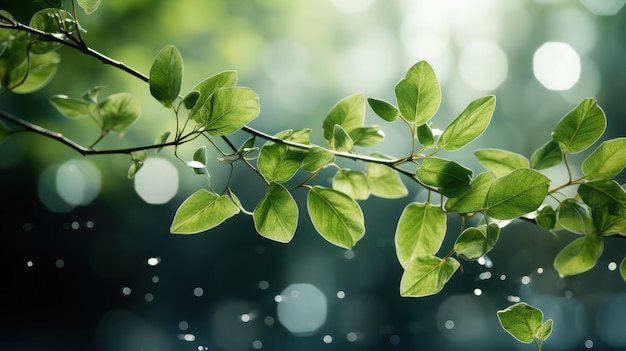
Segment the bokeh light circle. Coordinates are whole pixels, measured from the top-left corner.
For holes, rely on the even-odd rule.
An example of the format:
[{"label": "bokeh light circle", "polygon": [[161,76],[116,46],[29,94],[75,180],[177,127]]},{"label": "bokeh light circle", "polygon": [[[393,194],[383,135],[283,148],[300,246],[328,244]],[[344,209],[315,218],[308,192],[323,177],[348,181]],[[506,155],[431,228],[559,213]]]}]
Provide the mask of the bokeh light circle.
[{"label": "bokeh light circle", "polygon": [[90,161],[83,159],[71,159],[60,166],[57,171],[56,178],[56,189],[59,195],[64,201],[73,206],[86,205],[90,203],[99,195],[101,186],[101,175],[99,169]]},{"label": "bokeh light circle", "polygon": [[135,175],[134,180],[135,191],[144,201],[150,204],[164,204],[171,200],[177,193],[179,184],[179,177],[177,169],[167,160],[160,158],[150,158],[145,160],[144,164],[140,171]]},{"label": "bokeh light circle", "polygon": [[533,58],[533,71],[536,78],[543,86],[550,90],[567,90],[573,87],[579,80],[581,73],[581,60],[579,54],[569,44],[562,42],[546,42],[535,51]]},{"label": "bokeh light circle", "polygon": [[290,285],[280,293],[281,298],[277,300],[277,316],[282,325],[295,335],[301,336],[310,335],[318,329],[325,323],[327,314],[327,301],[326,297],[318,288],[311,284],[305,284],[302,283]]},{"label": "bokeh light circle", "polygon": [[508,60],[506,55],[502,49],[497,43],[489,41],[482,41],[467,44],[462,51],[459,62],[459,69],[461,76],[465,82],[472,88],[479,91],[489,91],[494,90],[503,83],[507,76],[508,72]]}]

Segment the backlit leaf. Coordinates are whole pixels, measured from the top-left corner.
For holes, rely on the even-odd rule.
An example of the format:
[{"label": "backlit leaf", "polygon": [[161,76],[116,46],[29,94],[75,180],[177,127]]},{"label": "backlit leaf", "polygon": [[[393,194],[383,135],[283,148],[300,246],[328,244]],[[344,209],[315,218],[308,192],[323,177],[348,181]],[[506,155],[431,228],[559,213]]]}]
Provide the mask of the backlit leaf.
[{"label": "backlit leaf", "polygon": [[338,124],[334,126],[333,135],[331,147],[339,151],[349,152],[353,149],[354,144],[353,140],[342,126]]},{"label": "backlit leaf", "polygon": [[332,182],[332,188],[346,194],[356,200],[364,200],[368,198],[370,194],[368,179],[364,173],[359,171],[346,169],[341,169],[334,175]]},{"label": "backlit leaf", "polygon": [[603,251],[603,241],[602,236],[590,234],[573,241],[558,253],[554,261],[554,267],[557,271],[560,277],[564,277],[586,272],[595,266]]},{"label": "backlit leaf", "polygon": [[365,102],[363,94],[354,94],[339,101],[331,110],[323,122],[323,134],[325,139],[332,145],[335,125],[339,125],[348,133],[357,128],[361,127],[363,124],[365,113]]},{"label": "backlit leaf", "polygon": [[430,126],[426,123],[419,126],[418,127],[416,131],[416,135],[419,143],[424,147],[427,148],[432,148],[436,147],[436,145],[433,132]]},{"label": "backlit leaf", "polygon": [[417,170],[416,174],[419,180],[425,184],[436,188],[445,196],[450,197],[454,197],[459,195],[468,188],[472,174],[472,170],[457,163],[449,160],[435,157],[430,157],[425,159]]},{"label": "backlit leaf", "polygon": [[314,172],[325,166],[334,162],[335,160],[335,155],[328,150],[318,146],[313,146],[308,152],[302,161],[302,169],[308,172]]},{"label": "backlit leaf", "polygon": [[109,96],[99,104],[99,113],[102,120],[103,129],[112,131],[119,132],[130,126],[134,122],[138,119],[141,113],[141,107],[136,97],[128,93],[117,93]]},{"label": "backlit leaf", "polygon": [[252,89],[241,87],[227,87],[217,89],[209,98],[199,111],[198,117],[200,125],[205,127],[208,133],[215,136],[222,136],[230,134],[240,129],[246,124],[257,117],[260,111],[259,97]]},{"label": "backlit leaf", "polygon": [[591,180],[598,179],[609,179],[615,177],[623,170],[626,165],[626,138],[615,138],[604,142],[586,158],[582,164],[582,170],[587,179]]},{"label": "backlit leaf", "polygon": [[527,158],[517,153],[505,150],[497,149],[478,149],[474,153],[477,159],[486,169],[494,173],[495,177],[501,177],[519,168],[529,168],[529,162]]},{"label": "backlit leaf", "polygon": [[269,239],[284,243],[290,242],[295,234],[298,222],[298,208],[296,203],[289,191],[279,184],[273,182],[269,184],[268,189],[265,195],[257,205],[253,213],[253,217],[256,230],[261,235]]},{"label": "backlit leaf", "polygon": [[593,181],[580,184],[577,191],[584,203],[593,208],[604,207],[612,208],[619,207],[626,209],[626,192],[623,187],[619,185],[615,180],[603,179],[601,180]]},{"label": "backlit leaf", "polygon": [[499,236],[500,230],[499,226],[493,222],[492,224],[466,228],[458,237],[454,245],[455,252],[465,259],[470,260],[476,260],[488,253],[495,245]]},{"label": "backlit leaf", "polygon": [[606,127],[606,119],[604,111],[597,105],[597,101],[592,98],[587,98],[560,120],[553,132],[553,140],[558,142],[562,150],[572,153],[576,153],[585,150],[595,142],[603,134]]},{"label": "backlit leaf", "polygon": [[558,223],[564,228],[572,232],[582,234],[591,234],[593,231],[593,223],[588,208],[582,203],[574,199],[569,198],[561,202],[556,211]]},{"label": "backlit leaf", "polygon": [[541,340],[545,340],[549,334],[546,329],[552,324],[543,326],[543,312],[539,309],[522,302],[511,306],[503,310],[498,310],[497,315],[500,323],[503,329],[517,340],[524,343],[530,343],[541,336]]},{"label": "backlit leaf", "polygon": [[364,217],[361,209],[355,201],[347,195],[339,191],[331,189],[315,186],[309,192],[307,199],[307,206],[309,215],[316,230],[327,240],[335,245],[343,248],[350,249],[362,238],[365,232],[364,221]]},{"label": "backlit leaf", "polygon": [[395,244],[397,256],[403,268],[407,268],[411,261],[419,256],[433,255],[440,249],[446,230],[446,215],[440,206],[433,206],[430,202],[424,203],[412,203],[405,207],[400,217],[395,234]]},{"label": "backlit leaf", "polygon": [[[302,165],[303,160],[307,154],[307,150],[302,149],[270,141],[267,141],[261,149],[258,160],[258,168],[261,173],[268,181],[279,182],[283,182],[289,180],[298,170]],[[296,130],[298,131],[288,130],[279,133],[275,135],[276,138],[286,140],[297,142],[303,144],[308,144],[310,131],[309,129]]]},{"label": "backlit leaf", "polygon": [[445,285],[460,266],[458,261],[451,257],[445,259],[441,259],[435,256],[430,255],[428,256],[417,256],[408,266],[402,276],[400,284],[400,294],[404,297],[423,297],[433,295],[441,291]]},{"label": "backlit leaf", "polygon": [[172,102],[176,100],[181,89],[183,73],[183,66],[181,54],[176,47],[172,45],[168,45],[161,50],[156,57],[151,67],[149,78],[149,83],[150,91],[153,97],[167,107],[171,107]]},{"label": "backlit leaf", "polygon": [[381,130],[379,126],[363,126],[365,127],[360,127],[353,130],[348,134],[353,141],[354,145],[365,147],[374,145],[379,143],[383,141],[385,136],[384,132]]},{"label": "backlit leaf", "polygon": [[[384,198],[400,198],[408,195],[408,190],[396,172],[391,168],[384,165],[373,163],[368,163],[366,166],[365,171],[368,181],[370,190],[373,195]],[[371,156],[382,156],[380,155],[374,154]]]},{"label": "backlit leaf", "polygon": [[188,166],[192,167],[195,173],[198,174],[204,174],[208,171],[206,169],[207,159],[206,150],[206,146],[202,146],[196,150],[193,155],[193,162],[195,162],[195,164],[189,164],[188,162]]},{"label": "backlit leaf", "polygon": [[563,158],[563,153],[559,145],[559,143],[553,140],[550,140],[539,148],[532,154],[531,159],[531,163],[533,168],[537,170],[541,170],[549,168],[560,164]]},{"label": "backlit leaf", "polygon": [[188,115],[189,119],[194,120],[199,123],[207,118],[207,111],[205,106],[212,95],[218,88],[234,87],[237,81],[237,73],[234,71],[224,71],[208,78],[196,85],[192,90],[198,93],[193,93],[193,97],[188,98],[193,100],[185,103],[190,105],[191,109]]},{"label": "backlit leaf", "polygon": [[472,101],[462,113],[449,125],[445,129],[439,139],[438,143],[439,147],[443,148],[449,151],[458,150],[480,136],[485,130],[489,124],[495,108],[495,96],[486,96]]},{"label": "backlit leaf", "polygon": [[50,99],[51,104],[64,116],[70,118],[75,118],[84,117],[90,114],[91,110],[96,106],[90,102],[83,99],[75,98],[68,97],[67,95],[53,95]]},{"label": "backlit leaf", "polygon": [[425,61],[420,61],[410,68],[404,78],[398,82],[395,88],[395,94],[402,117],[406,120],[419,126],[425,123],[432,118],[438,109],[441,101],[441,90],[435,73],[430,64]]},{"label": "backlit leaf", "polygon": [[84,10],[86,14],[90,14],[96,11],[100,4],[100,0],[77,0],[78,5]]},{"label": "backlit leaf", "polygon": [[[77,30],[76,22],[69,12],[61,9],[51,8],[47,8],[39,11],[32,16],[29,23],[29,26],[47,33],[53,33],[65,37],[65,34],[60,34],[66,32],[72,33]],[[31,53],[37,55],[48,53],[57,49],[62,45],[60,43],[36,36],[37,39],[31,43],[30,50]]]},{"label": "backlit leaf", "polygon": [[400,112],[395,106],[390,103],[386,101],[373,98],[368,98],[367,101],[370,106],[375,113],[380,117],[386,121],[391,122],[395,120],[400,116]]},{"label": "backlit leaf", "polygon": [[445,205],[446,210],[451,212],[468,213],[479,211],[484,208],[487,194],[494,180],[492,173],[488,171],[480,174],[471,181],[468,188],[455,197],[449,198],[446,200]]},{"label": "backlit leaf", "polygon": [[487,195],[485,206],[487,210],[486,214],[491,217],[502,220],[513,219],[536,210],[543,202],[547,194],[550,183],[550,179],[546,176],[534,170],[521,168],[514,171],[494,181]]},{"label": "backlit leaf", "polygon": [[208,230],[217,226],[227,219],[239,213],[240,209],[229,196],[221,195],[202,189],[194,193],[184,201],[176,211],[170,230],[172,234],[194,234]]}]

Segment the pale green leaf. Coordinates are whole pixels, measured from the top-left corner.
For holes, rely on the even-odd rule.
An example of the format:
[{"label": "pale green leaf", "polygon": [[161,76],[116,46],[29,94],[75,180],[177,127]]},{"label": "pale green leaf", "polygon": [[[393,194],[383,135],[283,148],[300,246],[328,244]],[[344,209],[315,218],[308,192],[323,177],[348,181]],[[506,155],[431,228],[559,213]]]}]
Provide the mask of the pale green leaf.
[{"label": "pale green leaf", "polygon": [[391,122],[395,121],[400,115],[400,111],[396,107],[390,103],[386,101],[373,98],[368,98],[367,101],[373,111],[380,117],[386,121]]},{"label": "pale green leaf", "polygon": [[198,174],[206,174],[207,172],[206,167],[207,161],[206,146],[202,146],[196,150],[193,155],[193,160],[196,164],[196,165],[188,163],[188,166],[192,167],[195,173]]},{"label": "pale green leaf", "polygon": [[229,196],[221,195],[202,189],[194,193],[184,201],[176,211],[170,230],[172,234],[194,234],[208,230],[217,226],[227,219],[239,213],[240,209]]},{"label": "pale green leaf", "polygon": [[592,208],[605,207],[609,208],[620,207],[626,210],[626,192],[623,187],[619,185],[615,180],[603,179],[601,180],[587,182],[580,184],[577,191],[583,202]]},{"label": "pale green leaf", "polygon": [[593,222],[587,206],[580,202],[574,199],[568,198],[561,202],[556,211],[558,223],[564,228],[572,232],[582,234],[591,234],[593,231]]},{"label": "pale green leaf", "polygon": [[474,153],[477,159],[486,169],[494,173],[495,177],[501,177],[511,172],[516,169],[529,167],[529,162],[527,158],[517,153],[500,149],[478,149]]},{"label": "pale green leaf", "polygon": [[521,168],[514,171],[494,181],[487,195],[485,206],[487,210],[486,214],[491,217],[502,220],[506,220],[513,219],[536,210],[542,203],[547,195],[548,190],[550,183],[550,178],[534,170]]},{"label": "pale green leaf", "polygon": [[440,206],[433,206],[430,202],[424,203],[412,203],[405,207],[400,217],[395,234],[395,241],[396,253],[402,267],[406,269],[411,262],[418,256],[434,255],[441,247],[446,230],[446,215]]},{"label": "pale green leaf", "polygon": [[423,184],[437,188],[440,193],[448,197],[454,197],[459,195],[469,188],[469,186],[472,174],[472,170],[457,163],[449,160],[435,157],[425,158],[421,166],[417,169],[416,174],[418,178]]},{"label": "pale green leaf", "polygon": [[215,136],[222,136],[230,134],[240,129],[246,124],[257,117],[260,111],[259,97],[252,89],[240,87],[227,87],[225,88],[220,88],[213,92],[200,109],[198,113],[198,121],[201,126],[205,127],[208,133]]},{"label": "pale green leaf", "polygon": [[101,1],[99,0],[77,0],[78,5],[84,10],[86,14],[90,14],[96,11],[99,6]]},{"label": "pale green leaf", "polygon": [[[71,33],[77,30],[76,22],[72,15],[67,11],[61,9],[51,8],[43,9],[34,14],[30,19],[29,26],[46,33],[54,33],[62,38],[66,38],[66,35],[61,33]],[[37,55],[48,53],[57,49],[62,45],[59,42],[53,41],[39,36],[35,36],[36,39],[30,44],[30,53]]]},{"label": "pale green leaf", "polygon": [[149,81],[149,85],[150,91],[153,97],[167,107],[171,107],[173,102],[177,99],[182,85],[183,69],[182,56],[176,47],[172,45],[168,45],[159,52],[154,60],[150,70]]},{"label": "pale green leaf", "polygon": [[420,61],[410,68],[404,78],[398,82],[395,88],[395,94],[402,117],[406,120],[419,126],[425,123],[432,118],[438,109],[441,101],[441,90],[435,73],[430,64],[425,61]]},{"label": "pale green leaf", "polygon": [[102,129],[119,132],[125,129],[138,119],[141,113],[141,107],[136,97],[128,93],[117,93],[109,96],[99,104],[99,113],[102,120]]},{"label": "pale green leaf", "polygon": [[133,162],[130,167],[128,173],[128,179],[133,179],[137,172],[143,167],[144,163],[145,160],[147,156],[147,152],[144,150],[138,150],[140,151],[131,152],[130,155],[131,159]]},{"label": "pale green leaf", "polygon": [[532,168],[537,170],[541,170],[549,168],[560,164],[563,158],[563,153],[559,145],[560,144],[552,139],[545,144],[540,147],[532,154],[531,159]]},{"label": "pale green leaf", "polygon": [[[218,88],[234,87],[237,81],[237,73],[234,71],[224,71],[208,78],[197,84],[187,96],[189,100],[185,104],[192,108],[191,109],[188,115],[189,119],[194,120],[199,123],[202,121],[206,120],[208,113],[205,106],[212,95]],[[193,96],[188,96],[192,94],[193,92]]]},{"label": "pale green leaf", "polygon": [[511,306],[503,310],[498,310],[497,315],[500,323],[503,329],[517,340],[524,343],[532,343],[538,335],[545,336],[547,339],[546,332],[547,325],[542,328],[543,322],[543,312],[539,309],[522,302]]},{"label": "pale green leaf", "polygon": [[51,103],[60,113],[66,117],[71,118],[85,117],[85,116],[89,115],[91,111],[95,106],[94,104],[90,102],[83,99],[72,98],[65,95],[55,95],[49,98]]},{"label": "pale green leaf", "polygon": [[446,200],[445,205],[446,211],[462,213],[469,213],[479,211],[484,208],[487,194],[494,180],[492,173],[488,171],[486,171],[475,177],[470,183],[468,188],[455,197],[449,198]]},{"label": "pale green leaf", "polygon": [[499,226],[493,222],[492,224],[466,228],[458,237],[454,245],[455,252],[465,259],[470,260],[476,260],[488,253],[495,245],[499,236],[500,230]]},{"label": "pale green leaf", "polygon": [[364,200],[368,198],[370,194],[370,190],[367,176],[362,172],[354,170],[345,169],[341,169],[334,175],[332,182],[332,188],[346,194],[356,200]]},{"label": "pale green leaf", "polygon": [[418,127],[416,131],[416,134],[418,141],[423,147],[428,148],[432,148],[436,147],[436,144],[434,138],[434,134],[430,126],[426,123],[419,126]]},{"label": "pale green leaf", "polygon": [[295,233],[298,223],[298,208],[296,203],[289,191],[279,184],[273,182],[269,184],[268,189],[265,195],[257,205],[253,213],[253,217],[256,230],[261,235],[269,239],[283,243],[287,243],[291,241]]},{"label": "pale green leaf", "polygon": [[[291,179],[302,165],[303,160],[307,154],[307,150],[294,147],[279,143],[267,141],[261,149],[258,160],[258,168],[261,173],[268,181],[279,182],[283,182]],[[303,144],[309,144],[309,139],[310,129],[296,130],[298,131],[288,130],[280,132],[274,136],[279,139],[297,142]]]},{"label": "pale green leaf", "polygon": [[310,189],[307,198],[307,209],[313,225],[318,233],[327,240],[335,245],[343,248],[350,249],[362,238],[365,232],[364,221],[364,217],[360,206],[351,198],[347,195],[337,190],[316,186]]},{"label": "pale green leaf", "polygon": [[18,67],[11,72],[11,81],[10,85],[15,87],[12,91],[16,93],[25,94],[34,92],[41,89],[50,82],[57,72],[57,68],[61,61],[59,53],[53,52],[40,55],[30,55],[30,59],[24,62]]},{"label": "pale green leaf", "polygon": [[385,136],[384,132],[381,130],[379,126],[364,126],[352,130],[349,134],[350,137],[353,141],[354,145],[365,147],[374,145],[379,143],[383,141]]},{"label": "pale green leaf", "polygon": [[354,143],[351,137],[341,125],[336,124],[333,129],[333,136],[332,141],[330,146],[334,149],[339,151],[350,152],[354,145]]},{"label": "pale green leaf", "polygon": [[373,195],[384,198],[400,198],[408,195],[408,191],[398,174],[391,168],[384,165],[373,163],[368,163],[365,169],[365,173],[367,177],[370,190]]},{"label": "pale green leaf", "polygon": [[554,261],[554,267],[557,271],[560,277],[564,277],[586,272],[595,266],[603,251],[603,240],[602,236],[590,234],[573,241],[560,251],[557,255]]},{"label": "pale green leaf", "polygon": [[495,96],[486,96],[472,101],[462,113],[449,125],[444,130],[438,141],[439,147],[451,151],[459,149],[463,147],[481,135],[485,131],[491,120],[495,107]]},{"label": "pale green leaf", "polygon": [[549,319],[543,323],[536,333],[536,337],[540,340],[544,341],[548,339],[552,332],[552,328],[553,320]]},{"label": "pale green leaf", "polygon": [[602,179],[609,179],[615,177],[623,170],[626,165],[626,138],[615,138],[604,142],[586,158],[582,164],[582,171],[588,180]]},{"label": "pale green leaf", "polygon": [[359,93],[347,97],[338,102],[331,110],[323,122],[323,134],[325,139],[331,146],[335,128],[335,125],[339,125],[348,133],[357,128],[361,127],[363,124],[365,113],[365,103],[364,96]]},{"label": "pale green leaf", "polygon": [[325,166],[334,162],[335,160],[335,155],[328,150],[318,146],[313,146],[308,152],[302,161],[302,169],[308,172],[314,172]]},{"label": "pale green leaf", "polygon": [[428,256],[417,256],[408,266],[402,276],[400,284],[400,294],[404,297],[423,297],[433,295],[441,291],[445,285],[460,266],[459,262],[451,257],[445,259],[441,259],[435,256],[430,255]]},{"label": "pale green leaf", "polygon": [[577,153],[586,149],[594,143],[603,134],[606,127],[606,117],[604,111],[597,105],[597,101],[592,98],[586,98],[576,107],[560,120],[555,128],[552,136],[554,140],[558,142],[562,150],[572,153]]}]

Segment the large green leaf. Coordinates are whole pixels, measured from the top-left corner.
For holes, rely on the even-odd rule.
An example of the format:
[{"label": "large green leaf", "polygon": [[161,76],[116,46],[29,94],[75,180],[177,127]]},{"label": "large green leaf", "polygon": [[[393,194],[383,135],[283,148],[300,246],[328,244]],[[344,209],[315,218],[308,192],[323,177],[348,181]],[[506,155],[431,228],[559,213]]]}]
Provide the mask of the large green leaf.
[{"label": "large green leaf", "polygon": [[518,169],[506,175],[495,180],[490,189],[487,195],[485,206],[487,210],[486,214],[491,217],[502,220],[506,220],[513,219],[533,211],[537,209],[543,202],[547,194],[550,183],[550,179],[546,176],[534,170],[528,169]]},{"label": "large green leaf", "polygon": [[[270,141],[268,141],[261,149],[258,160],[258,168],[261,173],[268,181],[279,182],[283,182],[291,179],[302,165],[303,160],[307,155],[307,150],[294,147]],[[309,144],[310,129],[302,129],[297,131],[289,130],[283,131],[275,135],[276,138],[295,142],[303,144]]]},{"label": "large green leaf", "polygon": [[408,266],[402,276],[400,284],[400,294],[404,297],[423,297],[433,295],[441,291],[445,285],[460,266],[459,262],[450,256],[444,260],[432,255],[427,256],[417,256]]},{"label": "large green leaf", "polygon": [[386,101],[373,98],[368,98],[367,101],[370,106],[375,113],[380,117],[386,121],[391,122],[395,121],[400,115],[400,111],[396,107],[390,103]]},{"label": "large green leaf", "polygon": [[591,234],[593,231],[593,223],[588,208],[582,203],[574,199],[568,198],[561,202],[556,211],[558,223],[564,228],[572,232],[582,234]]},{"label": "large green leaf", "polygon": [[172,45],[168,45],[161,50],[156,57],[151,67],[149,78],[149,85],[150,91],[153,97],[167,107],[171,107],[171,105],[177,98],[181,89],[183,73],[183,66],[181,54],[176,47]]},{"label": "large green leaf", "polygon": [[454,245],[455,252],[465,259],[470,260],[476,260],[488,253],[495,245],[499,237],[500,229],[498,225],[494,223],[492,224],[466,228],[458,237]]},{"label": "large green leaf", "polygon": [[439,147],[443,148],[449,151],[458,150],[480,136],[485,130],[489,124],[495,108],[495,96],[486,96],[472,101],[462,113],[449,125],[445,129],[439,139],[438,143]]},{"label": "large green leaf", "polygon": [[539,309],[522,302],[511,306],[503,310],[498,310],[497,315],[500,323],[503,329],[517,340],[524,343],[529,343],[540,340],[545,341],[551,333],[552,327],[552,320],[550,319],[543,323],[543,312]]},{"label": "large green leaf", "polygon": [[422,183],[436,188],[445,196],[450,197],[454,197],[459,195],[468,188],[472,174],[472,170],[457,163],[449,160],[435,157],[429,157],[424,160],[421,166],[417,169],[416,174],[418,178]]},{"label": "large green leaf", "polygon": [[603,179],[580,184],[577,191],[584,203],[593,208],[604,207],[611,208],[620,207],[626,209],[626,192],[623,187],[619,185],[615,180]]},{"label": "large green leaf", "polygon": [[86,14],[90,14],[96,11],[100,4],[100,0],[77,0],[78,5],[84,10]]},{"label": "large green leaf", "polygon": [[555,228],[557,223],[556,214],[555,210],[551,206],[547,205],[543,205],[543,206],[539,208],[536,212],[536,217],[535,219],[537,224],[542,227],[551,230]]},{"label": "large green leaf", "polygon": [[400,217],[395,234],[395,243],[397,256],[403,268],[406,268],[417,256],[433,255],[438,251],[442,244],[446,229],[446,215],[440,206],[433,206],[430,202],[424,203],[412,203],[405,207]]},{"label": "large green leaf", "polygon": [[109,96],[99,104],[99,112],[102,122],[103,129],[112,131],[119,132],[125,129],[138,119],[141,113],[141,107],[136,97],[128,93],[117,93]]},{"label": "large green leaf", "polygon": [[562,150],[571,153],[576,153],[585,150],[595,142],[603,134],[606,127],[606,117],[604,111],[597,105],[597,101],[592,98],[587,98],[560,120],[555,128],[552,136],[554,140],[558,142]]},{"label": "large green leaf", "polygon": [[492,171],[497,178],[503,176],[511,172],[516,169],[529,167],[529,162],[527,158],[517,153],[500,149],[478,149],[474,153],[477,159],[486,169]]},{"label": "large green leaf", "polygon": [[602,236],[590,234],[573,241],[558,253],[554,261],[554,267],[557,271],[560,277],[565,277],[585,272],[594,267],[603,251],[603,240]]},{"label": "large green leaf", "polygon": [[467,213],[475,212],[484,209],[485,201],[490,188],[494,180],[492,173],[488,171],[486,171],[475,177],[470,183],[469,187],[458,195],[446,200],[445,205],[446,210],[450,212]]},{"label": "large green leaf", "polygon": [[257,205],[253,213],[253,217],[256,230],[261,235],[269,239],[284,243],[290,242],[294,236],[298,223],[298,208],[296,203],[289,191],[279,184],[273,182],[269,184],[268,189],[265,195]]},{"label": "large green leaf", "polygon": [[194,193],[183,202],[175,213],[173,222],[170,229],[172,234],[194,234],[208,230],[217,226],[227,219],[239,213],[240,209],[229,196],[217,195],[219,194],[202,189]]},{"label": "large green leaf", "polygon": [[54,107],[64,116],[70,118],[75,118],[84,117],[90,114],[95,105],[91,102],[84,99],[71,98],[66,95],[53,95],[49,100]]},{"label": "large green leaf", "polygon": [[626,138],[615,138],[604,142],[586,158],[582,164],[582,171],[588,180],[600,179],[609,179],[618,175],[626,166]]},{"label": "large green leaf", "polygon": [[310,189],[307,198],[307,206],[309,215],[316,230],[328,241],[340,247],[351,249],[363,236],[365,232],[364,221],[364,217],[360,206],[351,198],[347,195],[337,190],[316,186]]},{"label": "large green leaf", "polygon": [[25,61],[11,72],[11,80],[10,85],[15,87],[12,91],[16,93],[20,93],[25,94],[34,92],[44,87],[56,74],[57,68],[61,61],[59,53],[53,52],[40,55],[30,55],[29,60]]},{"label": "large green leaf", "polygon": [[541,170],[549,168],[560,164],[563,159],[563,153],[559,145],[560,144],[552,139],[545,144],[540,147],[532,154],[531,159],[531,163],[533,168],[537,170]]},{"label": "large green leaf", "polygon": [[236,71],[224,71],[208,78],[197,84],[186,97],[186,106],[191,109],[187,117],[199,123],[202,121],[206,120],[207,111],[205,106],[212,95],[218,88],[234,87],[237,81],[237,75]]},{"label": "large green leaf", "polygon": [[199,122],[206,130],[210,134],[216,136],[222,136],[230,134],[240,129],[246,124],[257,117],[260,111],[259,97],[252,89],[241,87],[227,87],[223,88],[219,88],[211,94],[209,98],[199,111]]},{"label": "large green leaf", "polygon": [[335,155],[331,152],[321,147],[317,146],[313,146],[308,152],[302,161],[302,169],[308,172],[314,172],[325,166],[334,162],[335,160]]},{"label": "large green leaf", "polygon": [[[373,195],[384,198],[400,198],[408,195],[408,191],[398,174],[391,168],[384,165],[373,163],[368,163],[366,166],[365,171],[368,181],[370,190]],[[374,154],[372,156],[377,157],[382,155]]]},{"label": "large green leaf", "polygon": [[345,169],[341,169],[334,175],[332,182],[332,188],[342,192],[357,200],[364,200],[368,198],[370,194],[370,189],[367,176],[362,172],[354,170]]},{"label": "large green leaf", "polygon": [[329,143],[329,145],[333,145],[333,141],[335,125],[339,125],[348,133],[357,128],[361,127],[363,124],[365,113],[365,103],[364,96],[359,93],[347,97],[338,102],[331,110],[323,122],[323,133],[324,137]]},{"label": "large green leaf", "polygon": [[591,213],[593,224],[594,230],[594,234],[603,235],[613,235],[615,234],[626,235],[626,219],[621,215],[617,215],[613,213],[616,211],[609,211],[609,209],[605,207],[599,208],[592,208]]},{"label": "large green leaf", "polygon": [[417,125],[422,125],[432,118],[438,109],[441,101],[441,90],[435,73],[430,64],[425,61],[420,61],[410,68],[404,78],[398,82],[395,88],[395,93],[399,108],[403,118],[408,121]]}]

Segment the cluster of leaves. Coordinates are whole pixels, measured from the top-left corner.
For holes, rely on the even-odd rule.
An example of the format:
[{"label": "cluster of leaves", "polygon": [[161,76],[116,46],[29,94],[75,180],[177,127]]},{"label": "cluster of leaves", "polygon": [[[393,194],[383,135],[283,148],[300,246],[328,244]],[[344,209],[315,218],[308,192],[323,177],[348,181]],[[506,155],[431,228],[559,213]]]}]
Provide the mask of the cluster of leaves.
[{"label": "cluster of leaves", "polygon": [[[153,145],[117,151],[129,155],[132,161],[129,178],[140,170],[148,150],[174,145],[176,155],[196,173],[208,177],[208,185],[189,196],[176,211],[170,229],[173,234],[193,234],[207,231],[239,213],[250,215],[259,235],[286,244],[294,238],[300,218],[299,205],[291,193],[300,190],[307,190],[306,207],[308,216],[319,234],[333,245],[351,249],[365,235],[365,219],[359,203],[371,196],[393,199],[406,197],[409,192],[401,177],[405,175],[411,186],[421,187],[428,192],[427,202],[409,202],[399,216],[395,232],[395,244],[398,261],[404,270],[400,283],[401,296],[421,297],[439,293],[464,261],[476,261],[495,247],[502,227],[511,220],[526,218],[555,233],[563,230],[581,234],[555,257],[554,266],[562,277],[582,273],[592,268],[602,254],[605,237],[616,235],[626,236],[626,190],[613,179],[626,167],[626,138],[616,138],[602,142],[582,162],[581,177],[574,179],[568,157],[588,149],[600,139],[606,127],[606,116],[593,98],[585,99],[558,122],[549,141],[534,152],[530,158],[502,149],[478,149],[474,154],[486,170],[476,175],[468,167],[437,155],[457,151],[482,135],[490,123],[495,107],[495,96],[485,96],[472,101],[451,123],[439,130],[432,125],[441,102],[441,89],[433,68],[425,61],[417,62],[395,86],[395,103],[356,94],[344,98],[331,108],[320,128],[326,145],[311,144],[312,129],[284,130],[270,136],[246,125],[260,114],[259,97],[251,88],[237,86],[237,72],[225,70],[202,81],[182,96],[183,62],[181,54],[175,46],[168,45],[157,54],[148,76],[132,73],[147,82],[152,96],[175,115],[174,131],[162,134]],[[61,56],[54,50],[63,44],[93,56],[81,37],[75,6],[72,13],[61,9],[61,1],[44,1],[50,7],[36,13],[28,25],[18,23],[8,12],[0,10],[0,93],[28,93],[43,87],[53,76]],[[125,131],[139,116],[141,109],[138,100],[129,93],[118,93],[99,99],[100,86],[96,86],[79,97],[53,95],[49,102],[67,118],[90,117],[99,129],[100,135],[87,150],[97,153],[92,148],[109,133]],[[215,147],[232,170],[234,162],[242,162],[267,185],[266,191],[251,211],[244,208],[228,182],[224,188],[216,190],[211,186],[206,147]],[[541,311],[524,304],[517,304],[497,313],[503,328],[522,342],[536,342],[538,349],[551,332],[551,321],[543,322]],[[363,125],[367,105],[387,124],[399,121],[406,126],[410,152],[398,158],[374,151],[366,155],[357,153],[356,148],[369,148],[384,140],[385,135],[380,126]],[[461,228],[452,247],[440,254],[447,231],[447,219],[450,214],[457,214],[463,218],[479,215],[482,219],[477,225]],[[202,137],[209,144],[196,149],[188,161],[178,156],[178,146]],[[563,184],[555,184],[541,171],[563,164],[569,180]],[[341,168],[336,158],[346,158],[366,162],[364,170]],[[252,135],[239,147],[232,144],[227,136],[240,130]],[[314,183],[321,170],[334,171],[331,184]],[[77,3],[88,13],[95,11],[100,2],[83,0]],[[577,189],[574,197],[565,196],[561,190],[570,187]],[[0,138],[15,131],[0,124]],[[223,151],[215,141],[222,138],[231,150]],[[8,120],[28,129],[30,124],[13,119]],[[626,281],[626,259],[619,266]],[[99,54],[98,59],[111,65],[115,62]],[[257,146],[257,138],[265,140]]]}]

